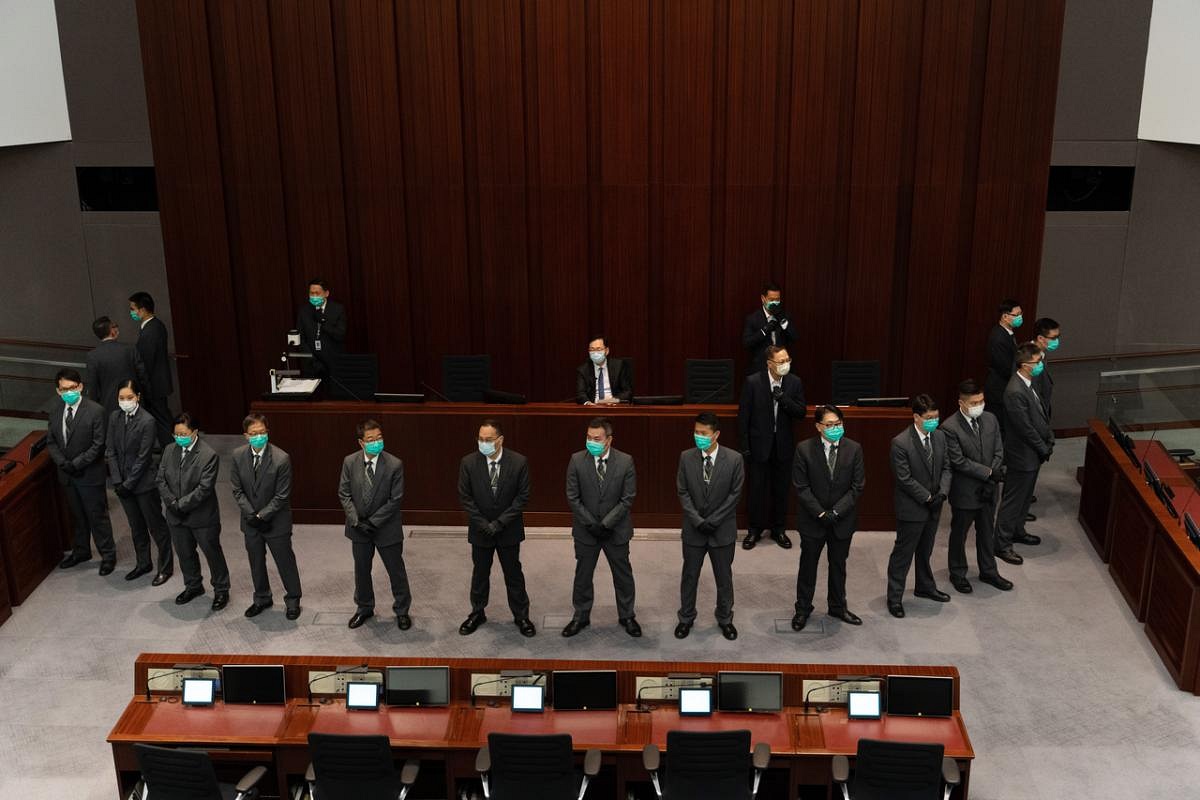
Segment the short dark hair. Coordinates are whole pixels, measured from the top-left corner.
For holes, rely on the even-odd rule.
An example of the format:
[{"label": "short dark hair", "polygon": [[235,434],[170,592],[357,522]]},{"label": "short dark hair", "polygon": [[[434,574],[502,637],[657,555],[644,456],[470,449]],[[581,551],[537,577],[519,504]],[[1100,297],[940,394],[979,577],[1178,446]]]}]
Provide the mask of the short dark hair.
[{"label": "short dark hair", "polygon": [[142,308],[153,313],[155,309],[155,304],[154,300],[150,294],[143,291],[138,291],[129,296],[128,301],[134,303],[137,307]]},{"label": "short dark hair", "polygon": [[602,333],[596,333],[587,340],[589,344],[593,341],[599,340],[603,342],[605,347],[607,348],[608,344],[606,336]]},{"label": "short dark hair", "polygon": [[999,303],[998,312],[1002,314],[1011,313],[1013,309],[1020,306],[1020,303],[1014,299],[1010,298],[1006,298]]},{"label": "short dark hair", "polygon": [[[266,416],[258,412],[250,412],[243,418],[242,425],[243,433],[247,432],[250,427],[256,423],[260,423],[269,429],[269,427]],[[361,439],[361,433],[359,437]]]},{"label": "short dark hair", "polygon": [[764,282],[761,293],[764,296],[770,292],[774,291],[777,292],[782,292],[781,288],[774,280],[769,280]]},{"label": "short dark hair", "polygon": [[97,339],[103,340],[109,336],[113,322],[108,316],[100,316],[92,324],[92,329]]},{"label": "short dark hair", "polygon": [[814,411],[814,418],[816,422],[821,422],[826,414],[834,414],[839,421],[844,421],[844,413],[836,405],[828,404],[817,406]]},{"label": "short dark hair", "polygon": [[972,378],[968,378],[959,383],[958,388],[958,393],[960,397],[965,397],[977,395],[983,392],[983,388]]},{"label": "short dark hair", "polygon": [[938,410],[938,405],[935,399],[927,393],[922,393],[915,396],[912,401],[912,409],[913,413],[923,415],[931,411]]},{"label": "short dark hair", "polygon": [[75,383],[83,383],[82,375],[76,369],[70,368],[62,368],[56,373],[55,380],[56,387],[59,381],[66,380]]},{"label": "short dark hair", "polygon": [[494,430],[497,437],[502,437],[504,434],[500,425],[494,418],[487,418],[480,423],[480,427],[490,427]]},{"label": "short dark hair", "polygon": [[772,345],[767,347],[766,352],[766,360],[769,361],[779,352],[787,352],[787,346],[778,346]]},{"label": "short dark hair", "polygon": [[694,419],[694,424],[698,424],[706,426],[715,431],[720,431],[720,425],[719,419],[715,413],[705,411],[698,414]]},{"label": "short dark hair", "polygon": [[372,418],[366,418],[358,423],[356,427],[356,434],[358,439],[363,439],[365,434],[368,430],[382,430],[381,424],[376,420]]},{"label": "short dark hair", "polygon": [[194,431],[199,429],[199,425],[197,420],[185,410],[173,418],[173,426],[180,425],[184,425]]},{"label": "short dark hair", "polygon": [[307,285],[309,286],[316,285],[320,286],[322,290],[329,291],[328,283],[325,278],[319,277],[315,277],[310,279]]},{"label": "short dark hair", "polygon": [[1034,342],[1030,341],[1020,345],[1017,349],[1016,360],[1018,364],[1026,363],[1032,360],[1034,356],[1042,353],[1042,349]]},{"label": "short dark hair", "polygon": [[593,417],[588,423],[588,429],[599,428],[603,428],[606,436],[612,436],[613,432],[613,426],[610,420],[605,417]]},{"label": "short dark hair", "polygon": [[1044,317],[1038,319],[1035,323],[1036,335],[1043,336],[1049,336],[1051,331],[1061,328],[1060,324],[1052,318]]},{"label": "short dark hair", "polygon": [[121,389],[129,388],[137,395],[142,395],[142,390],[140,385],[135,379],[126,379],[119,382],[117,388],[118,394]]}]

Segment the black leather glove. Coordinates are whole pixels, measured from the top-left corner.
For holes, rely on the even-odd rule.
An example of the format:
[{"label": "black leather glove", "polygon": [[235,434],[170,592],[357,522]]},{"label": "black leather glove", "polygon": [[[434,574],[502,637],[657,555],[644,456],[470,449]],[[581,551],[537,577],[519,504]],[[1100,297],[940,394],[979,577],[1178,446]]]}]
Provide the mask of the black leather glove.
[{"label": "black leather glove", "polygon": [[782,399],[784,393],[783,392],[782,386],[778,387],[775,387],[772,392],[774,399],[778,400]]},{"label": "black leather glove", "polygon": [[601,535],[602,526],[597,522],[587,523],[585,527],[588,534],[594,537],[599,538]]},{"label": "black leather glove", "polygon": [[780,320],[777,316],[767,320],[766,324],[763,329],[763,332],[768,335],[772,332],[780,328]]},{"label": "black leather glove", "polygon": [[245,521],[253,528],[257,530],[262,530],[269,527],[269,523],[256,515],[252,515]]},{"label": "black leather glove", "polygon": [[993,484],[998,484],[1004,480],[1004,472],[1002,467],[1001,469],[992,471],[987,480]]},{"label": "black leather glove", "polygon": [[995,499],[996,489],[996,484],[989,482],[985,482],[978,487],[977,492],[978,498],[986,503],[989,503]]},{"label": "black leather glove", "polygon": [[747,449],[742,451],[742,455],[745,460],[751,460],[752,454],[751,450]]},{"label": "black leather glove", "polygon": [[378,529],[374,524],[367,520],[360,520],[358,524],[355,526],[358,531],[364,535],[371,536],[375,534]]},{"label": "black leather glove", "polygon": [[705,519],[698,527],[698,531],[704,535],[708,535],[714,532],[717,526],[713,523]]},{"label": "black leather glove", "polygon": [[1043,464],[1048,462],[1051,458],[1052,452],[1047,452],[1047,453],[1039,455],[1039,462]]},{"label": "black leather glove", "polygon": [[180,508],[178,500],[171,500],[166,504],[166,508],[174,513],[178,515],[182,515],[183,513]]},{"label": "black leather glove", "polygon": [[503,525],[497,520],[489,522],[485,530],[488,535],[495,536],[499,535],[503,529]]},{"label": "black leather glove", "polygon": [[68,461],[63,464],[62,468],[65,473],[70,476],[75,477],[79,476],[81,474],[81,470],[73,464],[73,462]]},{"label": "black leather glove", "polygon": [[128,498],[133,496],[133,493],[129,490],[125,488],[123,484],[116,484],[113,488],[115,494],[120,498]]},{"label": "black leather glove", "polygon": [[819,521],[827,527],[832,528],[836,526],[840,518],[834,511],[830,510],[823,513],[819,519]]},{"label": "black leather glove", "polygon": [[931,497],[927,503],[928,507],[933,510],[939,509],[946,500],[946,495],[939,492]]},{"label": "black leather glove", "polygon": [[610,538],[613,533],[612,529],[598,523],[596,533],[594,534],[597,538],[602,540]]}]

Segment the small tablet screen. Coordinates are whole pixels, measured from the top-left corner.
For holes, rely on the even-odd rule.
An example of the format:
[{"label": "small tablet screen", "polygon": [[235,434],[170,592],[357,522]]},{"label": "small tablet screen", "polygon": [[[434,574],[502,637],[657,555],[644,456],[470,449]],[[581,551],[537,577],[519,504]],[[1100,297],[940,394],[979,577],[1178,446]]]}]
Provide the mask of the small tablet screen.
[{"label": "small tablet screen", "polygon": [[186,705],[212,705],[214,701],[215,687],[215,681],[210,678],[199,679],[193,678],[185,678],[182,682],[182,702]]},{"label": "small tablet screen", "polygon": [[850,691],[848,695],[848,715],[850,719],[879,719],[881,715],[880,692],[864,692]]},{"label": "small tablet screen", "polygon": [[712,714],[712,693],[710,688],[680,688],[679,693],[679,712],[681,716],[706,716]]},{"label": "small tablet screen", "polygon": [[544,708],[544,687],[533,685],[518,685],[512,687],[512,710],[524,712],[542,712]]},{"label": "small tablet screen", "polygon": [[347,682],[346,706],[348,709],[367,710],[376,710],[379,706],[379,685],[371,682]]}]

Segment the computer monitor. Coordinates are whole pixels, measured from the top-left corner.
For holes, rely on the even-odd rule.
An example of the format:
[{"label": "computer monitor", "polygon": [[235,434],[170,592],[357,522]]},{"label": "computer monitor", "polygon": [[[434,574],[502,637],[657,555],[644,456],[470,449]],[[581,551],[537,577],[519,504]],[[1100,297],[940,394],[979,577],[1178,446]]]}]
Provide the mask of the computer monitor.
[{"label": "computer monitor", "polygon": [[718,672],[716,681],[717,687],[718,710],[737,712],[776,712],[782,710],[782,672],[735,672]]},{"label": "computer monitor", "polygon": [[539,713],[544,711],[544,687],[537,685],[514,685],[511,692],[511,707],[514,712],[526,712]]},{"label": "computer monitor", "polygon": [[380,688],[378,684],[371,682],[364,682],[352,681],[347,683],[346,700],[346,708],[350,710],[377,710],[379,706],[379,698]]},{"label": "computer monitor", "polygon": [[881,703],[881,696],[879,692],[867,692],[851,691],[848,693],[847,706],[849,719],[880,719],[882,710]]},{"label": "computer monitor", "polygon": [[449,702],[449,667],[443,666],[433,667],[387,667],[385,700],[387,705],[408,707],[419,706],[447,706]]},{"label": "computer monitor", "polygon": [[211,678],[185,678],[182,682],[182,704],[189,706],[210,706],[214,703],[216,680]]},{"label": "computer monitor", "polygon": [[679,715],[684,716],[709,716],[712,712],[712,689],[705,687],[688,687],[679,689]]},{"label": "computer monitor", "polygon": [[948,677],[900,675],[892,675],[887,677],[887,711],[888,715],[907,716],[950,717],[953,713],[953,679]]},{"label": "computer monitor", "polygon": [[224,665],[222,669],[222,694],[225,704],[284,704],[286,700],[284,669],[283,665]]},{"label": "computer monitor", "polygon": [[617,706],[617,675],[615,669],[604,671],[553,671],[551,678],[551,692],[553,707],[557,710],[615,710]]}]

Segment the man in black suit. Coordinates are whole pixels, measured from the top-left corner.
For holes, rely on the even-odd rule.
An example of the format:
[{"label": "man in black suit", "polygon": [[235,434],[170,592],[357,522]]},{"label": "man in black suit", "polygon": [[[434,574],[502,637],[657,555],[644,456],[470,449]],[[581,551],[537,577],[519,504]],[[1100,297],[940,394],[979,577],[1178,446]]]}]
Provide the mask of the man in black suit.
[{"label": "man in black suit", "polygon": [[298,310],[296,327],[300,332],[301,346],[314,355],[313,374],[320,376],[327,375],[337,357],[344,352],[344,342],[347,330],[347,321],[344,305],[330,299],[327,280],[318,277],[309,281],[307,303]]},{"label": "man in black suit", "polygon": [[94,401],[100,403],[109,416],[118,409],[117,395],[118,387],[126,381],[133,380],[143,387],[146,381],[145,371],[136,348],[132,345],[118,341],[119,326],[105,315],[94,321],[92,330],[101,343],[86,355],[86,369],[88,396]]},{"label": "man in black suit", "polygon": [[468,540],[471,545],[473,567],[470,591],[471,612],[459,628],[460,635],[471,635],[486,619],[485,610],[489,600],[491,570],[494,558],[498,556],[504,576],[509,606],[516,626],[524,637],[533,637],[537,631],[529,616],[530,603],[520,560],[520,544],[524,537],[523,511],[531,494],[527,460],[522,454],[505,448],[503,432],[497,420],[487,419],[482,422],[478,432],[477,450],[461,459],[457,492],[468,522]]},{"label": "man in black suit", "polygon": [[1004,391],[1014,371],[1016,353],[1015,330],[1023,324],[1022,310],[1019,303],[1012,299],[1004,299],[998,307],[999,317],[998,323],[990,329],[987,342],[988,367],[985,382],[985,401],[996,417],[1002,433],[1006,424],[1003,400]]},{"label": "man in black suit", "polygon": [[168,333],[165,324],[155,315],[155,301],[147,292],[136,292],[128,298],[130,318],[140,327],[136,347],[146,374],[142,404],[155,418],[159,445],[164,446],[172,441],[173,420],[168,399],[173,390],[169,353]]},{"label": "man in black suit", "polygon": [[1046,317],[1038,319],[1035,323],[1036,337],[1034,341],[1043,352],[1043,371],[1035,378],[1034,387],[1039,396],[1046,411],[1047,418],[1052,418],[1052,402],[1054,383],[1051,375],[1048,361],[1049,355],[1059,348],[1061,340],[1061,326],[1057,321],[1051,318]]},{"label": "man in black suit", "polygon": [[936,401],[926,393],[912,399],[913,423],[893,439],[891,445],[891,464],[894,476],[894,500],[897,529],[896,541],[888,564],[887,603],[889,613],[898,618],[905,616],[902,600],[909,570],[916,558],[916,577],[915,596],[947,603],[951,597],[937,588],[930,561],[942,508],[950,489],[952,473],[948,456],[945,434],[938,429],[939,413]]},{"label": "man in black suit", "polygon": [[1017,353],[1017,369],[1004,393],[1004,402],[1009,422],[1004,434],[1006,475],[997,523],[997,556],[1008,563],[1020,564],[1024,559],[1013,550],[1013,544],[1039,545],[1041,538],[1025,532],[1024,525],[1040,469],[1052,456],[1055,441],[1047,410],[1033,382],[1043,373],[1043,353],[1036,343],[1030,342],[1019,346]]},{"label": "man in black suit", "polygon": [[769,346],[786,347],[796,339],[796,330],[789,327],[790,323],[781,306],[781,291],[778,285],[773,282],[768,282],[764,286],[760,296],[761,306],[746,317],[743,328],[742,342],[749,355],[747,375],[765,370],[766,351]]},{"label": "man in black suit", "polygon": [[745,550],[753,549],[765,530],[784,549],[792,547],[786,532],[786,515],[789,496],[794,448],[793,422],[802,419],[806,412],[802,380],[790,372],[791,360],[786,348],[769,346],[766,357],[767,370],[747,376],[741,395],[738,418],[742,454],[749,471],[749,530],[741,545]]},{"label": "man in black suit", "polygon": [[384,440],[380,424],[371,418],[359,423],[357,430],[359,449],[345,458],[342,467],[338,495],[346,516],[345,535],[351,541],[354,561],[356,613],[348,623],[350,629],[358,628],[374,614],[374,595],[371,573],[373,556],[377,549],[388,573],[394,598],[393,608],[399,630],[408,630],[412,624],[409,614],[411,595],[403,554],[403,532],[401,510],[404,488],[404,468],[401,459],[384,450]]},{"label": "man in black suit", "polygon": [[577,368],[576,399],[580,405],[630,403],[633,395],[631,365],[622,359],[610,358],[605,336],[596,336],[588,344],[589,361]]},{"label": "man in black suit", "polygon": [[857,503],[865,488],[865,465],[861,445],[844,437],[844,420],[842,411],[832,404],[816,408],[816,435],[796,445],[792,481],[798,494],[799,506],[797,527],[800,535],[801,556],[797,579],[795,611],[791,624],[795,631],[803,630],[814,608],[813,599],[821,551],[828,546],[828,578],[827,599],[829,615],[852,625],[861,625],[862,620],[847,608],[846,591],[846,565],[852,537],[857,527]]},{"label": "man in black suit", "polygon": [[948,559],[951,585],[960,593],[971,593],[973,589],[966,576],[968,565],[965,544],[968,531],[974,524],[977,562],[981,581],[1003,591],[1011,590],[1013,584],[998,574],[995,557],[994,526],[997,486],[1003,479],[1004,452],[1001,434],[995,416],[985,409],[985,394],[974,380],[968,379],[958,385],[959,411],[943,422],[940,428],[945,434],[952,475],[949,500],[952,511]]},{"label": "man in black suit", "polygon": [[91,560],[91,541],[93,537],[101,558],[100,575],[105,576],[114,572],[116,561],[116,551],[107,504],[105,451],[106,439],[106,414],[100,405],[84,396],[85,387],[81,376],[75,369],[60,369],[56,376],[57,393],[62,402],[56,405],[49,415],[47,449],[56,467],[60,484],[64,486],[74,522],[73,550],[59,565],[63,570]]}]

